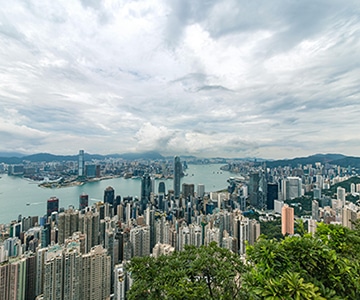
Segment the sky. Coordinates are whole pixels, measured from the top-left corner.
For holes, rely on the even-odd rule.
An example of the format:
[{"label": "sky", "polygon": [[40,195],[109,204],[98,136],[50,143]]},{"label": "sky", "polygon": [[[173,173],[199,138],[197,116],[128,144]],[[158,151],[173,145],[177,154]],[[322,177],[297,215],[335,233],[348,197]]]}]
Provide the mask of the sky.
[{"label": "sky", "polygon": [[0,152],[9,151],[27,154],[46,152],[57,154],[76,154],[81,149],[94,154],[157,151],[164,155],[195,155],[199,157],[236,157],[289,158],[320,153],[339,153],[360,157],[360,0],[281,0],[246,1],[240,0],[103,0],[75,0],[69,1],[39,0],[2,1],[0,8]]}]

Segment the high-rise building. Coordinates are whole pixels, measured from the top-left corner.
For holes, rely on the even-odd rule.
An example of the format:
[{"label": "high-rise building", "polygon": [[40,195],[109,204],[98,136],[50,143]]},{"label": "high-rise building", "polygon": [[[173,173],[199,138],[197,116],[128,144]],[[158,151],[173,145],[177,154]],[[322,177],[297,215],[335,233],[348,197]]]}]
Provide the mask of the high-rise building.
[{"label": "high-rise building", "polygon": [[88,205],[88,195],[84,193],[80,195],[79,198],[79,210],[85,209]]},{"label": "high-rise building", "polygon": [[281,221],[282,229],[282,235],[289,234],[291,235],[294,234],[294,208],[290,207],[286,204],[282,207]]},{"label": "high-rise building", "polygon": [[62,247],[58,245],[54,245],[48,249],[45,255],[46,256],[44,266],[44,286],[43,291],[44,299],[56,299],[63,300],[63,262]]},{"label": "high-rise building", "polygon": [[341,223],[342,221],[342,226],[347,227],[351,229],[355,229],[355,227],[354,223],[357,219],[357,215],[356,211],[355,211],[349,207],[343,207],[341,211],[341,217],[342,215]]},{"label": "high-rise building", "polygon": [[288,177],[285,179],[283,179],[282,184],[282,192],[283,200],[288,200],[296,198],[301,196],[302,194],[302,183],[301,178],[297,177]]},{"label": "high-rise building", "polygon": [[267,205],[266,201],[267,191],[267,186],[266,177],[264,172],[260,171],[255,173],[250,174],[249,179],[249,195],[250,205],[258,209],[265,210]]},{"label": "high-rise building", "polygon": [[161,181],[160,183],[159,181],[158,189],[158,193],[161,194],[165,194],[166,192],[165,182]]},{"label": "high-rise building", "polygon": [[23,258],[18,258],[12,259],[5,263],[0,265],[0,299],[8,300],[15,299],[25,299],[26,291],[26,257],[21,257]]},{"label": "high-rise building", "polygon": [[87,253],[82,255],[80,251],[80,242],[72,240],[64,246],[55,245],[49,248],[45,255],[44,272],[44,278],[43,299],[70,300],[81,299],[106,300],[110,299],[110,284],[111,262],[106,250],[100,244],[94,247]]},{"label": "high-rise building", "polygon": [[319,200],[321,199],[321,189],[317,187],[313,189],[313,198]]},{"label": "high-rise building", "polygon": [[174,158],[174,195],[175,199],[178,199],[180,196],[180,184],[182,172],[182,165],[180,159],[180,157],[176,156]]},{"label": "high-rise building", "polygon": [[104,203],[108,203],[112,205],[114,204],[115,194],[115,193],[114,189],[110,186],[108,186],[104,191]]},{"label": "high-rise building", "polygon": [[146,256],[150,255],[150,227],[148,226],[144,226],[142,227],[136,227],[131,229],[130,232],[130,240],[133,250],[132,256]]},{"label": "high-rise building", "polygon": [[312,219],[316,221],[319,221],[319,204],[317,200],[313,200],[312,203]]},{"label": "high-rise building", "polygon": [[270,210],[274,210],[274,202],[277,198],[278,200],[278,184],[276,183],[268,183],[267,186],[267,209]]},{"label": "high-rise building", "polygon": [[100,165],[91,164],[87,164],[85,167],[85,176],[88,178],[92,178],[99,177],[100,173]]},{"label": "high-rise building", "polygon": [[182,196],[185,198],[190,197],[188,196],[194,197],[194,184],[190,184],[184,183],[182,185]]},{"label": "high-rise building", "polygon": [[48,250],[48,248],[41,248],[36,250],[36,283],[35,294],[38,295],[43,294],[44,280],[44,269],[46,258],[46,253]]},{"label": "high-rise building", "polygon": [[47,216],[49,217],[54,212],[58,212],[59,210],[59,199],[56,197],[51,197],[51,198],[47,200]]},{"label": "high-rise building", "polygon": [[79,214],[77,210],[70,209],[58,214],[58,243],[62,245],[65,241],[65,239],[69,238],[74,232],[78,231],[79,221]]},{"label": "high-rise building", "polygon": [[117,264],[119,265],[115,265],[114,272],[115,273],[114,280],[114,300],[125,300],[126,298],[127,285],[126,274],[125,269],[123,264]]},{"label": "high-rise building", "polygon": [[341,201],[343,207],[345,205],[346,197],[346,192],[345,188],[343,188],[339,186],[337,189],[337,199]]},{"label": "high-rise building", "polygon": [[204,196],[205,192],[205,185],[203,184],[198,184],[197,187],[197,197],[203,198],[202,197]]},{"label": "high-rise building", "polygon": [[258,203],[258,198],[259,180],[259,173],[253,173],[249,175],[249,195],[250,205],[254,207],[257,207]]},{"label": "high-rise building", "polygon": [[85,163],[84,154],[84,150],[80,150],[79,152],[78,159],[78,175],[79,177],[83,177],[85,174]]},{"label": "high-rise building", "polygon": [[90,211],[83,214],[79,215],[79,231],[86,235],[86,253],[90,251],[90,249],[99,243],[99,237],[100,217],[98,212],[94,212]]},{"label": "high-rise building", "polygon": [[150,201],[150,196],[152,192],[152,182],[151,178],[149,174],[144,174],[141,180],[141,202],[140,213],[144,213],[143,212],[146,208],[147,205]]},{"label": "high-rise building", "polygon": [[80,271],[82,267],[82,258],[80,250],[80,243],[74,242],[68,243],[63,252],[63,295],[63,299],[81,299],[80,295],[82,294],[81,286],[80,286],[82,275]]}]

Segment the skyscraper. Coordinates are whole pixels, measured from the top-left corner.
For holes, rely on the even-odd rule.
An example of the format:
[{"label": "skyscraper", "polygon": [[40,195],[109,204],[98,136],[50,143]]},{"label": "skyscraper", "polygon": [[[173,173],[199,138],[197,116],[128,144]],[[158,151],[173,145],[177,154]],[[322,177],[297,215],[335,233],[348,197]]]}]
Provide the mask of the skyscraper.
[{"label": "skyscraper", "polygon": [[93,247],[90,252],[82,256],[82,282],[81,286],[83,294],[83,299],[110,299],[110,287],[111,281],[110,277],[111,271],[111,261],[110,256],[107,255],[107,251],[100,245],[96,245],[98,246]]},{"label": "skyscraper", "polygon": [[144,209],[145,210],[148,203],[149,201],[150,203],[150,197],[152,190],[152,182],[151,178],[149,174],[144,174],[141,180],[141,202],[140,213],[143,213]]},{"label": "skyscraper", "polygon": [[49,217],[52,213],[53,212],[58,212],[59,208],[59,199],[55,197],[51,197],[51,198],[47,200],[47,216]]},{"label": "skyscraper", "polygon": [[79,152],[78,161],[78,176],[81,177],[85,175],[84,171],[85,167],[84,150],[80,150]]},{"label": "skyscraper", "polygon": [[259,173],[253,173],[249,175],[249,195],[250,205],[254,207],[257,207],[258,203],[258,198],[259,180]]},{"label": "skyscraper", "polygon": [[283,235],[288,234],[294,234],[294,208],[290,207],[286,204],[282,207],[281,221],[282,229],[282,233]]},{"label": "skyscraper", "polygon": [[283,179],[282,184],[282,186],[283,200],[287,200],[296,198],[301,196],[302,192],[302,183],[301,178],[297,177],[288,177],[285,179]]},{"label": "skyscraper", "polygon": [[91,247],[93,247],[99,243],[99,231],[100,217],[98,212],[92,213],[94,212],[90,211],[83,214],[82,213],[79,217],[79,231],[80,231],[84,234],[86,234],[86,253],[90,251]]},{"label": "skyscraper", "polygon": [[276,183],[268,183],[267,186],[267,209],[269,210],[273,210],[274,208],[274,202],[277,198],[278,200],[278,184]]},{"label": "skyscraper", "polygon": [[205,185],[203,184],[198,184],[197,187],[197,197],[203,198],[202,197],[204,196],[205,192]]},{"label": "skyscraper", "polygon": [[108,203],[112,205],[113,205],[115,197],[115,193],[114,189],[110,186],[108,186],[104,191],[104,203]]},{"label": "skyscraper", "polygon": [[62,247],[58,245],[54,245],[45,253],[46,260],[44,264],[44,285],[43,289],[44,293],[44,299],[63,299],[63,262]]},{"label": "skyscraper", "polygon": [[182,194],[184,198],[186,198],[190,196],[193,197],[194,195],[194,188],[195,190],[194,184],[190,184],[184,183],[182,185]]},{"label": "skyscraper", "polygon": [[88,195],[84,193],[80,195],[79,198],[79,210],[85,209],[88,205]]},{"label": "skyscraper", "polygon": [[58,243],[62,245],[65,241],[65,239],[69,238],[74,232],[78,231],[79,221],[79,214],[77,210],[69,209],[63,212],[59,213],[58,218]]},{"label": "skyscraper", "polygon": [[175,199],[178,199],[180,196],[180,182],[182,171],[182,167],[180,159],[180,157],[176,156],[174,158],[174,195]]},{"label": "skyscraper", "polygon": [[337,189],[337,199],[341,201],[343,207],[345,205],[346,199],[346,191],[344,187],[343,189],[340,185]]},{"label": "skyscraper", "polygon": [[165,186],[165,182],[161,181],[160,183],[159,181],[158,189],[158,193],[161,194],[165,194],[166,190]]}]

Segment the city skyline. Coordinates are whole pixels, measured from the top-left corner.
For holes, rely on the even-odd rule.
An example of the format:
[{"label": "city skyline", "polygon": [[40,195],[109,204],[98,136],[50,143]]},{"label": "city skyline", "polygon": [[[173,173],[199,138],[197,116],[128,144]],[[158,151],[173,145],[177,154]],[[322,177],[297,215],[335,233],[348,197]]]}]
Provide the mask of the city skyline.
[{"label": "city skyline", "polygon": [[250,3],[243,1],[217,0],[195,3],[188,1],[102,1],[79,0],[68,2],[43,1],[38,3],[15,1],[3,4],[0,10],[0,77],[0,152],[75,154],[80,148],[97,154],[156,151],[168,156],[192,154],[201,157],[260,157],[266,159],[290,158],[310,155],[316,153],[340,153],[357,156],[360,151],[360,142],[357,132],[360,107],[358,80],[360,74],[358,65],[360,40],[359,4],[355,1],[284,2],[280,1]]}]

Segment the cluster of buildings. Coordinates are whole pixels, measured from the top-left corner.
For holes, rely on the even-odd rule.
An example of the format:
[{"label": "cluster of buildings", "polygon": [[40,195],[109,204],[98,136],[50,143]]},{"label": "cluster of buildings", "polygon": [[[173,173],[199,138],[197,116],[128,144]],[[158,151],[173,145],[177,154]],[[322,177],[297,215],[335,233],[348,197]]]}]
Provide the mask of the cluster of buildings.
[{"label": "cluster of buildings", "polygon": [[[173,163],[173,189],[166,190],[165,182],[160,182],[156,188],[150,173],[144,173],[141,177],[141,193],[140,198],[120,197],[111,186],[105,189],[103,201],[89,206],[87,194],[79,195],[79,207],[70,207],[65,210],[60,208],[58,198],[54,197],[47,200],[47,211],[45,216],[21,218],[11,223],[7,233],[0,245],[0,299],[126,299],[126,293],[132,282],[131,276],[126,272],[126,263],[136,256],[155,256],[183,250],[186,245],[202,246],[215,241],[221,247],[226,248],[242,256],[246,254],[246,243],[253,245],[260,234],[260,223],[246,214],[250,209],[259,213],[262,220],[266,221],[271,216],[281,216],[282,223],[281,230],[283,235],[294,234],[294,206],[288,201],[297,198],[309,192],[313,192],[311,203],[312,210],[308,216],[309,230],[314,230],[317,221],[336,222],[352,227],[351,221],[358,217],[358,204],[346,202],[346,192],[339,186],[336,199],[321,195],[321,191],[340,178],[329,169],[325,170],[321,165],[299,169],[281,168],[248,168],[248,178],[230,178],[227,191],[215,192],[206,192],[204,184],[181,184],[182,164],[179,157],[175,157]],[[83,153],[80,152],[78,172],[79,176],[84,172]],[[352,187],[353,194],[360,190],[360,185]]]}]

